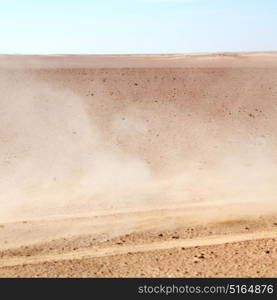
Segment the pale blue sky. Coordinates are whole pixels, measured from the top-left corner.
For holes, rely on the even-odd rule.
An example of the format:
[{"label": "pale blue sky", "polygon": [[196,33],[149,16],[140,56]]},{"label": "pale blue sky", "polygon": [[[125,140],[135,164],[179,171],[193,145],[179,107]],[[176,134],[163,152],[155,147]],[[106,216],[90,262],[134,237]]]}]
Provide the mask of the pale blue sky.
[{"label": "pale blue sky", "polygon": [[243,51],[266,51],[277,50],[277,0],[0,0],[0,53],[40,54],[63,53],[186,53],[204,52]]}]

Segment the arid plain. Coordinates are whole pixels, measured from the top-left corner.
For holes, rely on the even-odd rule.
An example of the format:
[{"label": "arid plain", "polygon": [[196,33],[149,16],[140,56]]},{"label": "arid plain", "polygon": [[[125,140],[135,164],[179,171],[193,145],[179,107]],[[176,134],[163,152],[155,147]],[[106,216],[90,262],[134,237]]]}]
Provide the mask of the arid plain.
[{"label": "arid plain", "polygon": [[185,55],[58,55],[41,56],[0,55],[0,277],[242,277],[277,277],[277,52],[262,53],[241,53]]}]

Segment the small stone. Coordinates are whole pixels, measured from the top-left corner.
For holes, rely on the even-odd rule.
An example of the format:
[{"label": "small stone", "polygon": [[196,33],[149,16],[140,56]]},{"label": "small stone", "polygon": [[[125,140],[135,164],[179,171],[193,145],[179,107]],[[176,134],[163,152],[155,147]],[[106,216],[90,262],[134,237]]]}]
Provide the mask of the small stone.
[{"label": "small stone", "polygon": [[199,262],[200,261],[199,258],[195,257],[193,260],[193,261],[195,264]]}]

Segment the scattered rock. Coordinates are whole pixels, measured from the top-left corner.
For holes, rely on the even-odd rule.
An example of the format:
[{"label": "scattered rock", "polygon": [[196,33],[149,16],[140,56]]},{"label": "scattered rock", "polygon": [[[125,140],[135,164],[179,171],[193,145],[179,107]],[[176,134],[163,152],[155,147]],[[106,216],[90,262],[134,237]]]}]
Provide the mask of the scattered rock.
[{"label": "scattered rock", "polygon": [[194,257],[193,261],[195,264],[199,262],[201,260],[197,257]]}]

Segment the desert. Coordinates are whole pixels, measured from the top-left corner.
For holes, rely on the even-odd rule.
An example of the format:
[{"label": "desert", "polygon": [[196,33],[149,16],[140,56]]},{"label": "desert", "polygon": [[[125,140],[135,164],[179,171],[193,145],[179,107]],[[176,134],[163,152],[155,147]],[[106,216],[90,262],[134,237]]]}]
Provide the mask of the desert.
[{"label": "desert", "polygon": [[277,117],[277,52],[247,52],[243,53],[146,55],[0,55],[0,277],[277,277],[277,272]]}]

